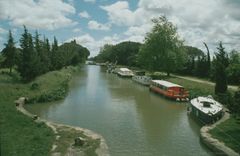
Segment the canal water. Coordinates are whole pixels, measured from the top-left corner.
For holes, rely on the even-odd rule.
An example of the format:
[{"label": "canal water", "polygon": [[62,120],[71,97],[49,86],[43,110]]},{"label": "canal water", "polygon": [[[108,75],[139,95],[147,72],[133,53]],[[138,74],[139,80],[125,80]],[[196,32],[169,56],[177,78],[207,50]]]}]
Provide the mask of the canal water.
[{"label": "canal water", "polygon": [[27,109],[43,118],[60,123],[87,128],[100,134],[106,139],[111,155],[116,156],[188,156],[197,155],[202,156],[213,155],[200,141],[199,136],[200,126],[186,114],[186,103],[179,103],[172,101],[166,99],[149,91],[148,87],[137,84],[130,79],[124,79],[112,74],[106,73],[104,67],[94,66],[84,66],[79,74],[73,77],[68,96],[62,101],[54,103],[29,105]]}]

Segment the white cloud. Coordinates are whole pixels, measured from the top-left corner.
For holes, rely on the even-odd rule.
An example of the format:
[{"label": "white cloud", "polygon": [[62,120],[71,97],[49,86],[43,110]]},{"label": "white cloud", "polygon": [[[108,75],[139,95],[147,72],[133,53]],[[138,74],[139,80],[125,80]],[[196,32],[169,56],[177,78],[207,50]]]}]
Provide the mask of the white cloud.
[{"label": "white cloud", "polygon": [[97,22],[97,21],[92,20],[88,22],[88,27],[89,29],[98,30],[102,30],[106,31],[110,30],[111,25],[107,24],[102,24]]},{"label": "white cloud", "polygon": [[72,32],[77,32],[75,33],[80,32],[82,31],[80,28],[76,28],[72,30],[74,31]]},{"label": "white cloud", "polygon": [[148,23],[150,24],[144,24],[140,26],[132,26],[128,28],[128,29],[124,34],[128,36],[139,35],[145,36],[147,32],[148,32],[150,31],[152,27],[152,23]]},{"label": "white cloud", "polygon": [[7,33],[7,30],[4,29],[0,27],[0,34],[4,34]]},{"label": "white cloud", "polygon": [[23,0],[19,1],[7,0],[1,0],[0,3],[0,19],[2,19],[9,20],[12,25],[19,26],[25,25],[32,28],[39,29],[47,29],[51,30],[63,27],[74,25],[77,23],[71,20],[71,19],[67,17],[67,15],[76,13],[75,12],[75,8],[71,5],[62,1],[63,0],[37,0],[39,1],[31,0]]},{"label": "white cloud", "polygon": [[80,17],[89,19],[91,17],[88,13],[87,11],[82,11],[84,12],[80,12],[79,15]]},{"label": "white cloud", "polygon": [[236,44],[240,39],[240,17],[239,15],[240,1],[236,0],[220,0],[214,1],[204,0],[200,1],[184,0],[166,0],[162,1],[156,0],[139,0],[137,9],[131,10],[129,6],[128,1],[119,1],[109,5],[99,7],[107,12],[108,17],[109,21],[112,25],[123,26],[129,27],[128,28],[124,35],[126,35],[126,39],[138,41],[141,41],[146,32],[148,32],[151,28],[150,24],[152,18],[157,17],[164,15],[175,25],[177,25],[179,34],[185,39],[185,43],[189,45],[195,46],[202,49],[204,48],[202,42],[208,43],[212,51],[216,49],[216,44],[221,41],[231,48],[236,48],[240,49],[240,43]]},{"label": "white cloud", "polygon": [[117,25],[132,25],[134,22],[133,13],[129,8],[128,2],[126,1],[119,1],[111,5],[107,6],[101,6],[99,7],[106,11],[107,11],[108,17],[109,15],[109,20],[113,23]]},{"label": "white cloud", "polygon": [[89,2],[94,3],[97,1],[95,0],[84,0],[85,2]]}]

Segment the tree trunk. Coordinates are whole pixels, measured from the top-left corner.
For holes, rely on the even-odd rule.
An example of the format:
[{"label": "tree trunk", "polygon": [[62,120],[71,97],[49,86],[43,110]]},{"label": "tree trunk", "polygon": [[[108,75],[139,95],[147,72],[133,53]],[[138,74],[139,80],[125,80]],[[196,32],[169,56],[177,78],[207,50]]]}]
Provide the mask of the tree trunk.
[{"label": "tree trunk", "polygon": [[170,77],[170,72],[167,72],[167,76]]}]

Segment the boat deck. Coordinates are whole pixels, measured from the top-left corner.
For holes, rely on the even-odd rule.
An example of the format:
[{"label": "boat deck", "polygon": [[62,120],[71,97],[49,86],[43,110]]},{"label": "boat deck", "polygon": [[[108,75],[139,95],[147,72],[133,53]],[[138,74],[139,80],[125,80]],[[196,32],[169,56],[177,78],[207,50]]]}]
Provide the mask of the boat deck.
[{"label": "boat deck", "polygon": [[[199,98],[192,99],[191,102],[192,105],[201,111],[206,114],[210,113],[214,115],[215,114],[216,114],[223,109],[223,106],[218,102],[211,98],[205,97],[197,97]],[[210,104],[210,105],[206,107],[205,105],[204,107],[204,103],[206,103]]]}]

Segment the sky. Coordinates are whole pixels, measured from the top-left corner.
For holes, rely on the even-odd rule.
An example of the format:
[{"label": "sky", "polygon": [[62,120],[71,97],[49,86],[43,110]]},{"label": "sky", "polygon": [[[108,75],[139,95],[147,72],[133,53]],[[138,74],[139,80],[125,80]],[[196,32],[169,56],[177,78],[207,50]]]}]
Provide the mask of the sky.
[{"label": "sky", "polygon": [[17,46],[19,45],[19,39],[23,31],[23,25],[26,25],[29,31],[33,34],[37,30],[41,35],[41,37],[47,37],[52,42],[54,35],[58,40],[59,44],[70,41],[74,39],[81,45],[86,47],[90,50],[91,56],[96,56],[99,52],[100,48],[105,44],[116,44],[125,41],[134,41],[143,43],[147,32],[150,32],[153,26],[151,20],[160,16],[166,16],[173,24],[177,26],[179,36],[185,41],[185,45],[194,46],[206,51],[202,42],[206,42],[210,48],[210,53],[214,53],[219,42],[222,41],[227,50],[235,49],[240,51],[240,0],[175,0],[125,0],[121,1],[111,0],[0,0],[0,50],[3,49],[8,37],[9,28],[13,33]]}]

